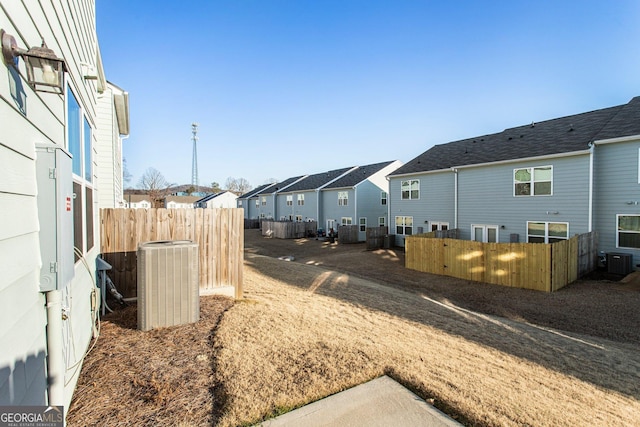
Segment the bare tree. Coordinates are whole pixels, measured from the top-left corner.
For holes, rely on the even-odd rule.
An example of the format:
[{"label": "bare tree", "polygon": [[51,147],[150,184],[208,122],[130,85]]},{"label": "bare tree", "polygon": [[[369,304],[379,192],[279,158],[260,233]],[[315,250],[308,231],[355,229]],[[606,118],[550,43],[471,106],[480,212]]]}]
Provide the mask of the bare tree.
[{"label": "bare tree", "polygon": [[248,180],[244,178],[237,178],[229,177],[226,181],[225,186],[226,190],[238,194],[243,194],[252,189],[252,187]]},{"label": "bare tree", "polygon": [[169,194],[170,190],[169,188],[172,184],[169,183],[159,171],[152,167],[150,167],[144,172],[139,181],[138,185],[141,189],[145,190],[151,199],[154,207],[158,207],[163,199]]},{"label": "bare tree", "polygon": [[126,189],[127,188],[131,187],[129,185],[132,179],[132,176],[128,169],[127,164],[126,158],[122,158],[122,165],[123,181],[125,185]]}]

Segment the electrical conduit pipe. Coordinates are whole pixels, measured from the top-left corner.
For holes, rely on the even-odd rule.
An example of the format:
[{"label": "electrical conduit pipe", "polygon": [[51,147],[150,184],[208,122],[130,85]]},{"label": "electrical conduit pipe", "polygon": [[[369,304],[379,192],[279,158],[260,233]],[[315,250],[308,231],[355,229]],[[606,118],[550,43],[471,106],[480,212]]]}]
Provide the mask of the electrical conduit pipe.
[{"label": "electrical conduit pipe", "polygon": [[47,323],[46,331],[47,335],[47,363],[48,391],[48,405],[53,406],[64,406],[64,373],[65,375],[62,345],[62,300],[61,291],[57,290],[46,292],[46,301]]}]

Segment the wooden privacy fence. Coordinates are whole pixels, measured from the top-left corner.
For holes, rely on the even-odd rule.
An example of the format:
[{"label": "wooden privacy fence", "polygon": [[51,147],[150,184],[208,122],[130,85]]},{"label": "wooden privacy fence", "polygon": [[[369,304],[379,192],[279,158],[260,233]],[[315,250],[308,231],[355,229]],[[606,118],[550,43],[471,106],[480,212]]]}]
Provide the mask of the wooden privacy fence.
[{"label": "wooden privacy fence", "polygon": [[281,221],[261,220],[262,236],[286,239],[309,237],[316,236],[317,234],[317,221],[305,221],[303,222],[299,221],[295,222],[291,221]]},{"label": "wooden privacy fence", "polygon": [[405,264],[407,268],[429,273],[451,276],[463,279],[500,285],[551,292],[560,289],[585,274],[595,269],[597,264],[597,234],[594,232],[572,237],[568,240],[551,244],[531,243],[486,243],[446,238],[435,238],[423,235],[407,236],[405,243]]},{"label": "wooden privacy fence", "polygon": [[[199,244],[200,293],[232,293],[237,299],[242,297],[244,246],[244,227],[243,209],[101,209],[101,256],[113,267],[107,273],[124,297],[135,297],[137,290],[137,250],[140,243],[163,240],[190,240]],[[228,291],[232,286],[233,292]]]}]

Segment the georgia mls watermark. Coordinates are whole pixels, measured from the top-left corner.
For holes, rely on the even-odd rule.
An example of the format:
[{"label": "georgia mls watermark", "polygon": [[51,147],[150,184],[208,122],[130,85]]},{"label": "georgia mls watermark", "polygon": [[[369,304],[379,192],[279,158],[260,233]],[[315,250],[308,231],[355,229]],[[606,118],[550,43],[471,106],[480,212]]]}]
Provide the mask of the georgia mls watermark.
[{"label": "georgia mls watermark", "polygon": [[0,427],[63,427],[64,423],[64,411],[63,406],[0,406]]}]

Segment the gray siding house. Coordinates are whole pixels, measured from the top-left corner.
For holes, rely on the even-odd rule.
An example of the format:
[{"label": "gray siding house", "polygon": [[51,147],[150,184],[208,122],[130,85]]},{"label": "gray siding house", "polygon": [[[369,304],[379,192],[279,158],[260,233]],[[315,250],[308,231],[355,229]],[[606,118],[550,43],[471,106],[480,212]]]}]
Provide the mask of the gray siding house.
[{"label": "gray siding house", "polygon": [[313,220],[317,221],[320,217],[323,207],[320,192],[323,188],[356,168],[357,167],[348,167],[306,176],[277,192],[278,217],[274,219],[297,221],[309,221]]},{"label": "gray siding house", "polygon": [[[258,187],[238,197],[237,202],[237,208],[244,208],[244,215],[245,219],[269,218],[266,213],[270,209],[266,205],[267,199],[260,196],[266,196],[263,192],[276,185],[273,183],[268,183]],[[262,201],[264,201],[265,205],[262,205]]]},{"label": "gray siding house", "polygon": [[327,232],[332,228],[337,231],[337,226],[344,225],[359,225],[359,231],[358,239],[362,241],[366,240],[366,228],[382,225],[388,225],[388,182],[385,177],[402,165],[400,161],[388,161],[386,162],[357,167],[333,182],[323,187],[320,192],[320,196],[322,208],[319,215],[319,227],[325,227]]},{"label": "gray siding house", "polygon": [[606,252],[623,252],[633,254],[634,264],[640,261],[640,209],[637,204],[640,199],[640,98],[633,98],[629,103],[608,108],[507,129],[501,132],[434,146],[389,175],[390,187],[390,213],[396,235],[396,243],[402,245],[406,235],[446,228],[458,228],[462,239],[490,242],[551,242],[594,230],[599,233],[599,250]]},{"label": "gray siding house", "polygon": [[[95,2],[91,0],[43,1],[34,2],[3,1],[0,10],[0,25],[4,49],[0,72],[0,207],[3,215],[0,224],[0,373],[0,405],[60,405],[69,407],[86,352],[97,331],[96,325],[99,306],[95,267],[100,245],[100,236],[98,231],[100,191],[110,189],[104,205],[117,205],[121,199],[121,183],[98,180],[99,173],[107,180],[121,179],[120,147],[111,145],[128,132],[128,124],[121,121],[117,125],[118,105],[113,106],[110,91],[104,110],[99,107],[99,94],[108,91],[101,61],[95,23]],[[41,45],[42,37],[58,59],[64,60],[65,68],[44,64],[34,74],[41,82],[29,82],[28,63],[20,53]]]}]

